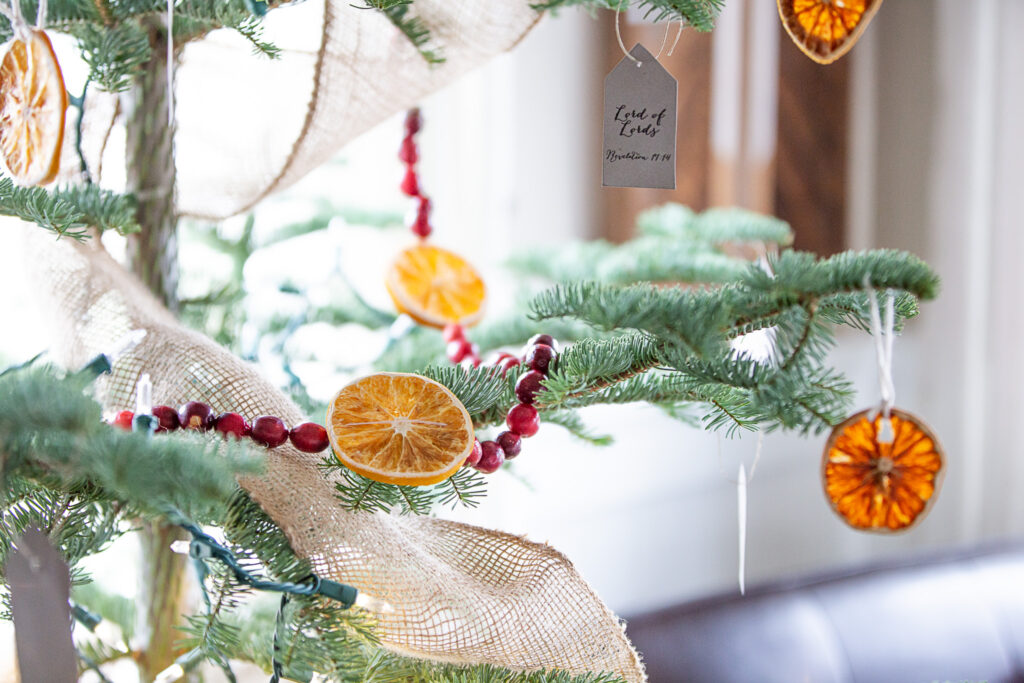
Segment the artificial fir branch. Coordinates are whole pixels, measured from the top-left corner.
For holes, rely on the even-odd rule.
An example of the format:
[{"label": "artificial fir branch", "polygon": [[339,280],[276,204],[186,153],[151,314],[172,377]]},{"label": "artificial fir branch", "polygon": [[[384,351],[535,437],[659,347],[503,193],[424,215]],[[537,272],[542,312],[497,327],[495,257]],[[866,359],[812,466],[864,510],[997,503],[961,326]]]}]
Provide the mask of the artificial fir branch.
[{"label": "artificial fir branch", "polygon": [[787,246],[793,239],[788,224],[775,218],[739,209],[711,209],[698,214],[679,204],[667,204],[641,213],[637,220],[640,236],[620,245],[597,241],[579,243],[557,250],[535,250],[512,256],[509,266],[521,272],[541,276],[553,281],[594,280],[609,284],[628,284],[642,281],[672,283],[725,283],[737,280],[749,268],[749,261],[734,254],[736,245],[748,245],[762,252],[768,246]]},{"label": "artificial fir branch", "polygon": [[346,468],[329,456],[320,465],[326,473],[337,473],[338,479],[335,486],[339,503],[343,508],[355,512],[386,512],[395,510],[403,514],[428,514],[438,505],[475,507],[486,493],[486,485],[481,474],[471,469],[460,469],[451,477],[433,486],[406,486],[377,482]]},{"label": "artificial fir branch", "polygon": [[135,203],[131,195],[119,195],[93,185],[73,186],[50,191],[37,187],[18,187],[8,178],[0,176],[0,215],[12,216],[38,225],[53,232],[59,236],[66,236],[80,241],[86,239],[88,228],[94,227],[102,231],[112,229],[124,234],[136,232],[140,229],[134,217]]},{"label": "artificial fir branch", "polygon": [[366,7],[374,9],[385,15],[391,22],[409,41],[413,45],[428,64],[434,65],[443,63],[445,59],[439,47],[431,45],[432,37],[430,32],[421,19],[411,14],[410,10],[414,4],[413,0],[363,0]]},{"label": "artificial fir branch", "polygon": [[[634,3],[645,12],[646,17],[654,21],[682,21],[700,31],[709,31],[713,28],[714,22],[724,4],[724,0],[638,0]],[[604,9],[623,11],[631,5],[630,0],[547,0],[531,5],[539,10],[554,9],[572,6],[581,6],[591,9]]]}]

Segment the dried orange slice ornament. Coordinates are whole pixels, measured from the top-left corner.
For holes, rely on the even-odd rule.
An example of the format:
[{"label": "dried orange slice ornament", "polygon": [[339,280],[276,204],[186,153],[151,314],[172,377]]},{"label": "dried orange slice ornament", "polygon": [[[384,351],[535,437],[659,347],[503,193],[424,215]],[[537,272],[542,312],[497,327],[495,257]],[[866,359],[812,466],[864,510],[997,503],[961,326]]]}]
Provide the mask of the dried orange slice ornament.
[{"label": "dried orange slice ornament", "polygon": [[822,64],[829,64],[846,54],[858,40],[881,5],[883,0],[778,0],[778,10],[784,26],[796,45],[813,60]]},{"label": "dried orange slice ornament", "polygon": [[873,410],[856,413],[834,429],[825,448],[822,465],[823,478],[826,495],[833,509],[850,526],[859,530],[887,533],[905,530],[924,517],[940,485],[943,471],[943,453],[936,437],[918,418],[899,410],[891,410],[892,442],[887,444],[881,437],[884,416]]},{"label": "dried orange slice ornament", "polygon": [[453,252],[426,244],[418,244],[400,252],[391,266],[386,278],[386,286],[399,311],[407,314],[421,324],[442,328],[449,323],[470,326],[478,322],[483,315],[486,293],[484,282],[472,265]]},{"label": "dried orange slice ornament", "polygon": [[0,155],[8,172],[18,184],[26,186],[46,184],[54,179],[58,172],[68,99],[61,70],[49,39],[44,31],[28,28],[18,33],[3,47],[3,55],[0,59]]},{"label": "dried orange slice ornament", "polygon": [[458,470],[472,450],[475,438],[471,418],[462,404],[452,392],[437,382],[418,375],[402,373],[377,373],[357,380],[344,387],[329,404],[325,425],[337,460],[350,469],[377,482],[406,485],[428,485],[447,479]]}]

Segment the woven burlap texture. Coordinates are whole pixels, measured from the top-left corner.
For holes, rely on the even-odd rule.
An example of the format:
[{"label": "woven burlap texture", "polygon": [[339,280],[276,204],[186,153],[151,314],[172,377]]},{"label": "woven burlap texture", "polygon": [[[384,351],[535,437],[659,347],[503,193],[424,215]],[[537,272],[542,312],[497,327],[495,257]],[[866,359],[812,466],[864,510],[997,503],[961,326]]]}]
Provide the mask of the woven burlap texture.
[{"label": "woven burlap texture", "polygon": [[[281,50],[276,60],[253,54],[252,45],[232,31],[217,31],[184,47],[175,76],[177,206],[179,214],[216,220],[244,212],[265,197],[286,188],[337,154],[344,144],[393,115],[415,105],[456,78],[516,45],[541,18],[527,0],[417,0],[409,13],[423,21],[445,62],[431,66],[385,16],[346,0],[307,0],[275,8],[264,18],[266,38]],[[87,98],[81,146],[89,168],[104,184],[116,188],[123,163],[122,119],[130,104],[92,88]],[[74,144],[76,117],[69,115],[62,158],[62,181],[75,181],[79,164]]]},{"label": "woven burlap texture", "polygon": [[[296,553],[310,560],[319,575],[350,584],[389,603],[395,610],[382,616],[380,636],[386,648],[412,656],[453,663],[491,663],[519,671],[554,667],[576,673],[612,671],[632,682],[645,680],[642,666],[620,623],[560,552],[549,546],[498,531],[432,518],[345,511],[334,498],[333,481],[318,467],[319,455],[305,454],[287,445],[268,451],[265,474],[239,482],[283,530]],[[79,367],[134,328],[148,331],[143,343],[116,362],[113,372],[98,381],[99,396],[105,410],[114,411],[134,407],[134,388],[142,371],[152,376],[154,401],[175,406],[190,400],[206,401],[216,412],[235,411],[250,417],[271,413],[294,425],[306,419],[296,405],[249,366],[202,335],[181,327],[136,279],[99,247],[52,240],[36,227],[24,236],[36,281],[33,288],[55,325],[53,354],[69,368]]]}]

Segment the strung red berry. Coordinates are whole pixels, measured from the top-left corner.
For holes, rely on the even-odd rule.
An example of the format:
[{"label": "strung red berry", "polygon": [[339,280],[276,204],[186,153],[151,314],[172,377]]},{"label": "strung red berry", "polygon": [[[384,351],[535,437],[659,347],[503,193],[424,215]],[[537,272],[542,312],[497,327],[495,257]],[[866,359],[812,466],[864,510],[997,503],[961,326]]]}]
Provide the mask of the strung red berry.
[{"label": "strung red berry", "polygon": [[530,347],[524,358],[524,364],[534,370],[543,374],[547,374],[550,365],[556,355],[553,347],[545,344],[537,344]]},{"label": "strung red berry", "polygon": [[482,454],[480,459],[475,468],[479,471],[488,474],[492,473],[499,469],[503,463],[505,458],[502,450],[496,442],[492,441],[486,441],[481,444]]},{"label": "strung red berry", "polygon": [[449,343],[446,349],[448,357],[453,363],[459,363],[468,358],[475,355],[475,350],[474,345],[464,338],[454,340]]},{"label": "strung red berry", "polygon": [[411,232],[419,237],[424,239],[430,236],[433,229],[428,217],[422,214],[417,214],[410,227]]},{"label": "strung red berry", "polygon": [[419,108],[413,108],[407,111],[404,123],[405,130],[409,136],[414,135],[420,131],[422,127],[422,116]]},{"label": "strung red berry", "polygon": [[289,432],[283,421],[280,418],[272,416],[259,416],[252,422],[251,436],[253,440],[262,445],[272,448],[279,446],[288,440]]},{"label": "strung red berry", "polygon": [[514,357],[510,357],[502,360],[497,363],[497,366],[502,376],[506,376],[511,369],[520,365],[520,360]]},{"label": "strung red berry", "polygon": [[445,342],[450,342],[458,340],[465,340],[465,332],[463,327],[456,323],[448,323],[443,330],[443,337]]},{"label": "strung red berry", "polygon": [[125,410],[118,413],[113,420],[111,424],[120,428],[126,431],[132,431],[132,424],[134,416],[133,411]]},{"label": "strung red berry", "polygon": [[306,422],[292,428],[289,433],[289,437],[293,445],[300,451],[311,453],[317,453],[326,449],[330,443],[326,429],[322,426],[318,424],[310,422]]},{"label": "strung red berry", "polygon": [[249,435],[251,427],[245,419],[239,413],[229,412],[218,416],[215,420],[215,430],[220,433],[226,438],[231,435],[237,440]]},{"label": "strung red berry", "polygon": [[407,165],[413,165],[417,163],[418,159],[418,152],[416,144],[412,136],[408,135],[403,139],[399,153],[399,159]]},{"label": "strung red berry", "polygon": [[418,196],[420,193],[416,171],[412,167],[408,167],[401,183],[400,188],[403,193],[412,197]]},{"label": "strung red berry", "polygon": [[555,348],[555,340],[551,335],[545,334],[537,334],[530,338],[527,343],[527,348],[538,344],[543,344]]},{"label": "strung red berry", "polygon": [[174,408],[164,405],[160,405],[152,407],[152,414],[158,421],[158,426],[155,433],[161,433],[175,430],[179,428],[180,422],[178,413]]},{"label": "strung red berry", "polygon": [[463,466],[473,467],[478,464],[482,455],[482,449],[481,442],[475,438],[473,447],[466,459]]},{"label": "strung red berry", "polygon": [[506,423],[510,431],[524,438],[530,437],[536,434],[539,429],[539,415],[537,410],[534,406],[526,404],[518,404],[510,409],[506,417]]},{"label": "strung red berry", "polygon": [[476,368],[480,366],[482,362],[478,355],[470,354],[463,359],[459,364],[467,370]]},{"label": "strung red berry", "polygon": [[495,439],[502,451],[506,460],[513,459],[521,453],[521,437],[513,432],[507,431],[501,431]]},{"label": "strung red berry", "polygon": [[209,405],[199,402],[192,401],[184,404],[179,409],[179,421],[181,428],[185,429],[208,430],[213,426],[214,416],[212,410]]},{"label": "strung red berry", "polygon": [[522,375],[515,384],[515,394],[519,401],[524,404],[530,404],[534,403],[537,393],[543,390],[542,383],[546,377],[536,370],[532,370]]}]

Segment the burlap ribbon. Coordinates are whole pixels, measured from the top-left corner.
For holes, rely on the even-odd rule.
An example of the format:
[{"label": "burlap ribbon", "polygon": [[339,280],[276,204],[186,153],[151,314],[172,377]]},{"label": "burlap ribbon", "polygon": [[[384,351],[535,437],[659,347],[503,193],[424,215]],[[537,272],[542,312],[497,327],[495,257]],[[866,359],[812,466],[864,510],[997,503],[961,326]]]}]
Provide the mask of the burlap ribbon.
[{"label": "burlap ribbon", "polygon": [[[249,45],[220,31],[186,48],[178,74],[177,122],[178,210],[183,214],[218,218],[235,214],[297,180],[331,156],[347,141],[520,40],[539,18],[524,0],[416,0],[415,9],[448,58],[442,67],[430,67],[380,13],[353,8],[346,0],[310,0],[268,14],[268,38],[284,49],[280,61],[254,59]],[[645,680],[643,669],[619,622],[558,551],[502,532],[429,518],[346,512],[334,498],[333,484],[317,467],[318,458],[285,445],[269,452],[266,475],[239,482],[285,532],[295,552],[311,561],[320,575],[348,583],[390,604],[395,610],[382,617],[380,635],[384,646],[397,652],[444,662],[490,663],[517,670],[556,668],[573,672],[612,671],[631,681]],[[217,411],[276,415],[293,424],[306,419],[295,405],[248,366],[200,334],[184,328],[137,281],[96,244],[82,246],[50,238],[34,227],[24,239],[39,282],[33,288],[56,327],[53,354],[69,368],[81,365],[131,329],[146,329],[146,339],[99,383],[105,410],[129,409],[139,374],[150,373],[156,401],[174,406],[192,399],[207,402]],[[122,167],[117,145],[108,145],[122,109],[112,98],[93,92],[87,101],[82,146],[94,178],[103,177],[102,168]],[[68,144],[62,166],[74,172],[78,162]]]},{"label": "burlap ribbon", "polygon": [[[321,576],[348,583],[394,606],[394,612],[382,615],[380,636],[385,647],[408,655],[455,663],[490,663],[517,670],[556,668],[572,672],[613,671],[629,681],[644,681],[643,668],[620,623],[558,550],[507,533],[431,518],[345,511],[334,498],[333,482],[316,466],[320,456],[302,453],[286,445],[268,452],[266,474],[239,482],[287,535],[295,552],[311,561]],[[36,227],[24,236],[38,281],[32,287],[55,324],[53,355],[69,367],[79,367],[132,329],[145,329],[148,334],[139,346],[117,362],[112,374],[99,380],[100,399],[107,411],[127,409],[134,405],[134,387],[142,371],[151,374],[156,402],[175,406],[193,399],[209,403],[217,412],[234,411],[247,415],[274,414],[293,424],[306,419],[296,405],[249,366],[202,335],[182,327],[135,279],[99,247],[52,240]]]},{"label": "burlap ribbon", "polygon": [[[385,16],[347,0],[306,0],[271,10],[265,18],[266,38],[281,50],[277,59],[253,55],[252,45],[231,31],[217,31],[185,47],[176,74],[176,120],[177,208],[182,215],[218,219],[244,212],[265,197],[286,188],[335,155],[344,144],[398,112],[420,103],[424,97],[516,45],[541,18],[527,0],[417,0],[410,11],[430,32],[432,43],[444,58],[443,64],[430,65]],[[117,97],[91,89],[86,100],[82,148],[93,177],[116,182],[124,160],[117,130],[125,107],[117,104]],[[75,180],[79,164],[74,145],[76,116],[69,116],[61,165],[65,182]]]}]

